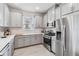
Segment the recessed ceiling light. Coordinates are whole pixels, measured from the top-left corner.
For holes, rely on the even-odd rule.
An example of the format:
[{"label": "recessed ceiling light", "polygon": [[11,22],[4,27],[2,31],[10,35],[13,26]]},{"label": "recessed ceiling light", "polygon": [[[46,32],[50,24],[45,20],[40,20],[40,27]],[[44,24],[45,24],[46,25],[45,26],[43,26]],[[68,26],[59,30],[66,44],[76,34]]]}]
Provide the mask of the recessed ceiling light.
[{"label": "recessed ceiling light", "polygon": [[34,8],[37,10],[41,9],[37,6]]}]

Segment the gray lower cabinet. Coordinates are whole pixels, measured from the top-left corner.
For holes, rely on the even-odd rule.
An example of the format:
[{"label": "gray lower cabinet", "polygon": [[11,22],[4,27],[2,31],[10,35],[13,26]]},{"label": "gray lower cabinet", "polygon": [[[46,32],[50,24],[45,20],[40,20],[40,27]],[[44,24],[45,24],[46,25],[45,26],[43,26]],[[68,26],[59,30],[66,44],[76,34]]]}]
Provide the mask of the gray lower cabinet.
[{"label": "gray lower cabinet", "polygon": [[7,44],[5,48],[0,52],[1,53],[0,56],[9,56],[9,44]]},{"label": "gray lower cabinet", "polygon": [[18,48],[28,46],[36,44],[42,43],[42,37],[43,39],[42,35],[38,34],[40,35],[24,35],[16,36],[15,39],[15,48]]},{"label": "gray lower cabinet", "polygon": [[31,45],[36,44],[43,43],[43,38],[41,34],[34,34],[36,35],[32,35],[30,36],[31,40]]},{"label": "gray lower cabinet", "polygon": [[35,35],[31,35],[30,37],[31,39],[30,43],[31,41],[31,45],[36,44],[36,37],[35,39],[36,36]]},{"label": "gray lower cabinet", "polygon": [[31,39],[29,35],[28,35],[24,37],[24,46],[28,46],[32,43],[31,42],[30,43]]},{"label": "gray lower cabinet", "polygon": [[12,56],[14,51],[14,39],[12,39],[3,49],[0,53],[0,56]]},{"label": "gray lower cabinet", "polygon": [[24,40],[23,36],[16,36],[15,39],[15,48],[23,47],[24,45]]},{"label": "gray lower cabinet", "polygon": [[9,56],[12,56],[14,52],[14,39],[12,39],[9,43]]},{"label": "gray lower cabinet", "polygon": [[15,39],[15,48],[18,48],[30,45],[30,37],[29,36],[21,35],[20,36],[16,36]]},{"label": "gray lower cabinet", "polygon": [[43,43],[43,37],[40,33],[39,35],[35,35],[36,43],[36,44],[41,43]]}]

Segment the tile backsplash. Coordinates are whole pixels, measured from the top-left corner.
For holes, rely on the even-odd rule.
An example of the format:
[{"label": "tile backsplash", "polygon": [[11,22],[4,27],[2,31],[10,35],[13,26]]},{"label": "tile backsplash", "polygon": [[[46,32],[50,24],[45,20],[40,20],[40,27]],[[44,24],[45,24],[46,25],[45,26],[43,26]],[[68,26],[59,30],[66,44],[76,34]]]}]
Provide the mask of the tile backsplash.
[{"label": "tile backsplash", "polygon": [[[20,34],[33,33],[41,33],[42,29],[28,29],[16,28],[9,28],[12,35],[13,34]],[[5,28],[1,27],[0,30],[0,37],[4,34],[4,30],[8,28]]]},{"label": "tile backsplash", "polygon": [[4,34],[4,29],[0,27],[0,36],[1,38]]},{"label": "tile backsplash", "polygon": [[28,29],[16,28],[10,28],[11,32],[11,34],[19,34],[32,33],[41,33],[42,29],[35,29],[31,30],[33,29]]}]

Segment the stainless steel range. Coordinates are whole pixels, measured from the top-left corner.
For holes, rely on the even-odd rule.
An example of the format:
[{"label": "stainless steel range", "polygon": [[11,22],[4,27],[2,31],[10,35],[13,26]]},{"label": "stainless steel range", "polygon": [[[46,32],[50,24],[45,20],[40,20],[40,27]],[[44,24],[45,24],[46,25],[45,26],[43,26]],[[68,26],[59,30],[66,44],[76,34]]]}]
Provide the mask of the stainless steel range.
[{"label": "stainless steel range", "polygon": [[50,37],[46,35],[42,38],[44,38],[44,45],[50,52],[51,50],[51,37]]},{"label": "stainless steel range", "polygon": [[[56,50],[51,48],[53,47],[54,49],[54,46],[51,46],[55,44],[55,37],[56,37],[54,32],[49,31],[46,33],[45,34],[43,38],[44,38],[44,45],[49,51],[54,53],[55,55],[55,51],[53,50]],[[53,44],[52,45],[52,43],[53,43]]]}]

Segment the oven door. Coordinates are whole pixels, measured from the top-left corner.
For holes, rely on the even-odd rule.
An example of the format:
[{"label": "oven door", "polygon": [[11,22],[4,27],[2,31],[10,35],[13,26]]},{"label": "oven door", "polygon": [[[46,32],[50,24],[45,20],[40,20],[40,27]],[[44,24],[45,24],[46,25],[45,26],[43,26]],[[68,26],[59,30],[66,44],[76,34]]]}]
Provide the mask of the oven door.
[{"label": "oven door", "polygon": [[51,38],[49,39],[50,38],[45,38],[44,36],[44,44],[45,48],[47,48],[50,52],[51,50]]},{"label": "oven door", "polygon": [[44,43],[49,45],[50,47],[51,45],[51,39],[47,38],[44,37]]}]

